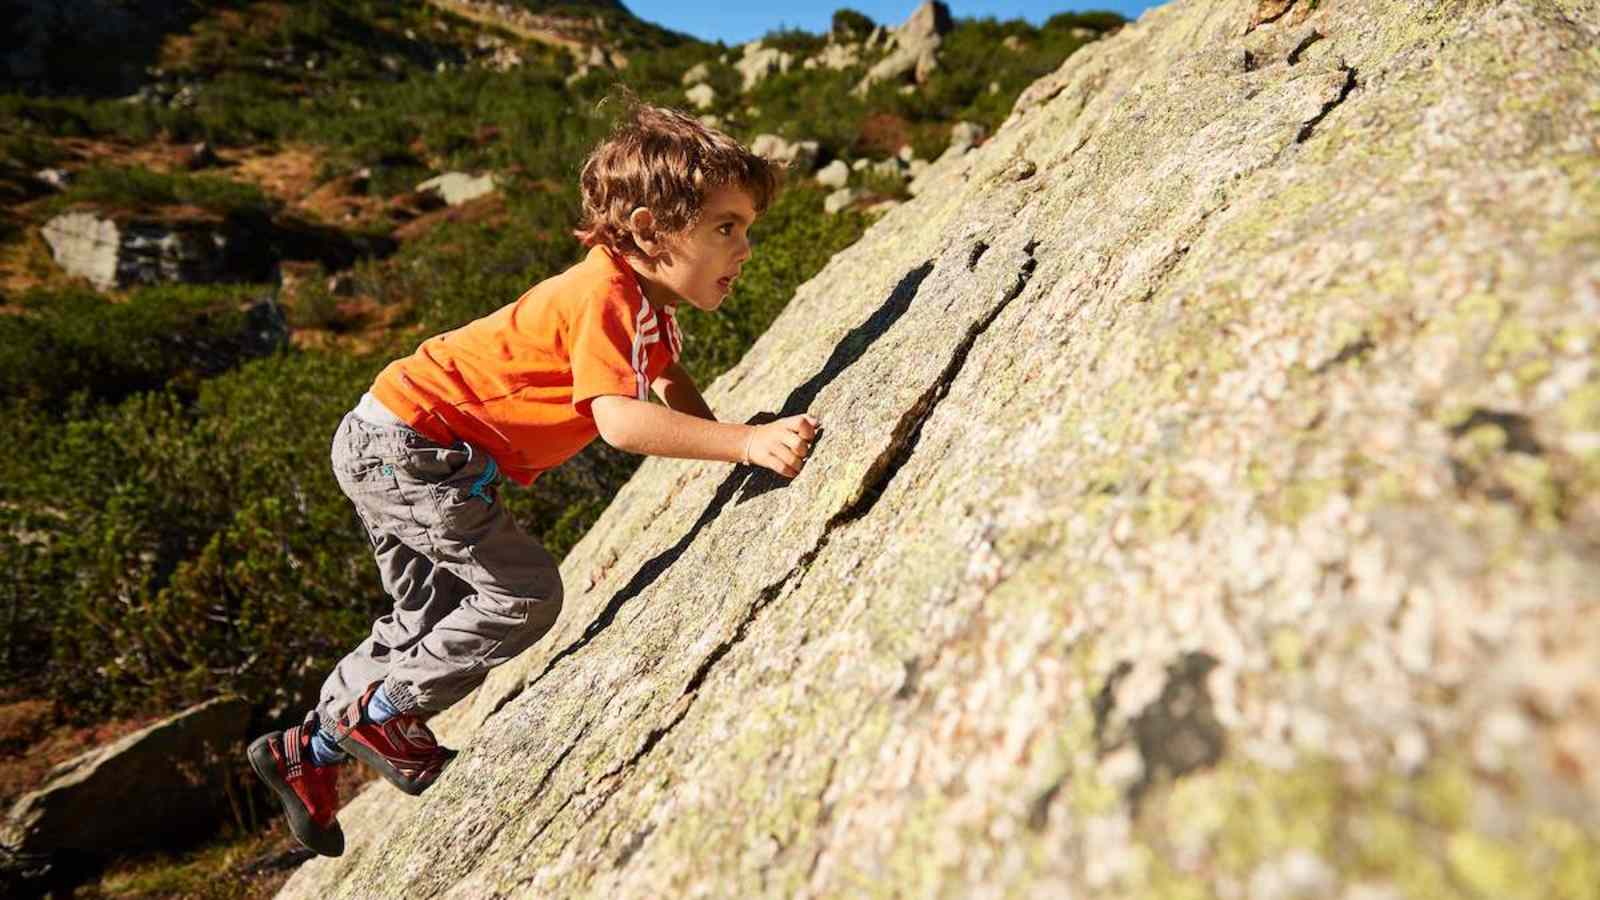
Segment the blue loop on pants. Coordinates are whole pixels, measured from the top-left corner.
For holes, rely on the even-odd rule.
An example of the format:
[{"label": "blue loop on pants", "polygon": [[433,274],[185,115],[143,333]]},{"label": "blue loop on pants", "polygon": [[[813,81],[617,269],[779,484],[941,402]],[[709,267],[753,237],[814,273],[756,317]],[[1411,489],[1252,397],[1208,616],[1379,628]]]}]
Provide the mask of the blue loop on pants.
[{"label": "blue loop on pants", "polygon": [[469,496],[480,497],[490,504],[494,504],[494,499],[486,493],[484,489],[494,478],[498,471],[497,463],[491,456],[487,462],[485,470],[475,482],[469,492]]}]

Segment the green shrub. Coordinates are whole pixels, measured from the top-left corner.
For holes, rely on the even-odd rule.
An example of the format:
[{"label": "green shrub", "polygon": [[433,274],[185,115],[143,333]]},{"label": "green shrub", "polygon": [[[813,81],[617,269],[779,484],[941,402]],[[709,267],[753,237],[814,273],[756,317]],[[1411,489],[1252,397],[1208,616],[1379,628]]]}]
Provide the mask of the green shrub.
[{"label": "green shrub", "polygon": [[848,8],[840,8],[834,12],[831,22],[831,34],[837,39],[849,41],[865,39],[877,27],[877,23],[861,12]]},{"label": "green shrub", "polygon": [[797,66],[802,59],[819,51],[825,45],[825,37],[799,29],[781,26],[764,34],[760,39],[763,46],[794,54]]},{"label": "green shrub", "polygon": [[72,420],[55,425],[35,420],[28,460],[0,462],[5,497],[19,528],[43,534],[42,550],[19,550],[16,540],[5,551],[28,562],[35,575],[22,589],[21,603],[51,608],[52,690],[79,711],[170,707],[231,689],[262,699],[299,682],[306,655],[351,642],[352,630],[380,599],[371,565],[356,565],[368,547],[328,469],[328,439],[339,419],[372,375],[372,363],[318,355],[284,354],[255,362],[205,383],[192,406],[170,392],[137,394],[113,406],[78,409]]},{"label": "green shrub", "polygon": [[135,290],[127,302],[114,304],[85,289],[30,293],[20,298],[27,314],[0,316],[0,395],[22,399],[45,411],[59,410],[70,395],[80,392],[97,401],[114,401],[134,393],[170,387],[192,391],[200,379],[223,371],[245,357],[270,351],[272,344],[262,342],[258,328],[241,309],[243,303],[265,292],[265,288],[235,285],[222,287],[166,286]]},{"label": "green shrub", "polygon": [[238,214],[267,215],[279,205],[254,185],[220,176],[158,173],[139,167],[96,166],[80,172],[67,190],[50,202],[49,207],[53,211],[86,202],[142,209],[169,205],[188,204],[223,215]]}]

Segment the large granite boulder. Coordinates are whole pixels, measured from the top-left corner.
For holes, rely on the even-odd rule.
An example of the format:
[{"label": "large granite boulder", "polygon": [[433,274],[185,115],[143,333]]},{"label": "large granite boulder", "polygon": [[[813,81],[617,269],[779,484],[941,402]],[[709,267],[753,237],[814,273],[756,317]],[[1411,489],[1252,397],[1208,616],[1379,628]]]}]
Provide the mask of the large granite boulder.
[{"label": "large granite boulder", "polygon": [[158,283],[196,283],[269,280],[280,260],[317,260],[332,270],[347,267],[360,257],[391,253],[396,243],[388,238],[346,234],[338,229],[288,217],[249,213],[221,215],[189,208],[134,211],[78,208],[54,216],[41,230],[56,263],[70,275],[86,278],[94,287],[103,290]]},{"label": "large granite boulder", "polygon": [[820,153],[820,143],[814,140],[788,141],[780,136],[771,134],[759,134],[751,141],[750,148],[756,154],[782,163],[795,172],[803,175],[812,171]]},{"label": "large granite boulder", "polygon": [[747,92],[771,75],[789,72],[794,62],[793,55],[776,47],[767,47],[758,39],[743,46],[741,58],[732,65],[742,76],[742,90]]},{"label": "large granite boulder", "polygon": [[722,419],[743,421],[810,410],[825,427],[807,469],[790,483],[741,466],[649,459],[563,563],[568,603],[554,632],[435,723],[461,755],[430,792],[414,799],[378,784],[341,813],[350,849],[301,868],[282,897],[354,897],[402,881],[411,896],[857,896],[1579,897],[1591,893],[1600,844],[1600,400],[1600,119],[1600,11],[1594,4],[1356,0],[1301,5],[1251,28],[1258,3],[1174,1],[1078,53],[1021,97],[1008,121],[977,149],[933,166],[937,176],[805,285],[745,358],[706,391]]},{"label": "large granite boulder", "polygon": [[18,799],[0,829],[0,843],[12,854],[45,857],[60,854],[103,856],[132,850],[171,847],[213,832],[218,825],[235,812],[226,801],[231,792],[237,796],[245,732],[249,719],[249,706],[237,697],[220,697],[195,706],[104,746],[89,751],[52,769],[46,784]]},{"label": "large granite boulder", "polygon": [[889,53],[870,68],[857,85],[857,93],[863,93],[878,82],[910,80],[917,85],[926,83],[938,66],[938,51],[944,37],[953,27],[953,21],[946,5],[938,0],[927,0],[901,26],[889,33]]},{"label": "large granite boulder", "polygon": [[204,217],[182,221],[130,218],[118,219],[90,211],[75,211],[59,214],[44,225],[42,233],[57,264],[70,275],[85,277],[97,288],[105,290],[134,284],[176,281],[190,283],[216,281],[221,276],[228,240],[219,223]]}]

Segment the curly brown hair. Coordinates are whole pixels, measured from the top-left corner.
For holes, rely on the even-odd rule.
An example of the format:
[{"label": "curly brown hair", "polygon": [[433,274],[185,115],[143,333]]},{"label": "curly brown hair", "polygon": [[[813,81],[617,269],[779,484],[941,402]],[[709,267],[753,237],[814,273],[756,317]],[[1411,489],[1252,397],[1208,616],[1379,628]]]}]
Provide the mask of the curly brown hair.
[{"label": "curly brown hair", "polygon": [[624,113],[607,138],[590,153],[581,170],[582,219],[574,234],[587,247],[604,244],[621,253],[641,254],[627,219],[638,206],[651,210],[658,234],[682,231],[695,223],[709,190],[724,185],[739,185],[749,193],[758,214],[765,211],[777,194],[781,181],[781,163],[755,154],[729,136],[680,111],[648,105],[624,95]]}]

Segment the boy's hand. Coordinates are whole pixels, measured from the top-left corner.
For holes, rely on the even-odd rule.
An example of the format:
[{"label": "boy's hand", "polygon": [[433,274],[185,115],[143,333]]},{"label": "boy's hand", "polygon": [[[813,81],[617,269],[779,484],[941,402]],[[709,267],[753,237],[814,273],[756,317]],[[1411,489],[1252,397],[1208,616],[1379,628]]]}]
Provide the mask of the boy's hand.
[{"label": "boy's hand", "polygon": [[752,426],[746,445],[744,463],[763,466],[789,479],[798,475],[805,462],[816,434],[818,422],[809,415],[802,414],[781,419],[759,426]]}]

